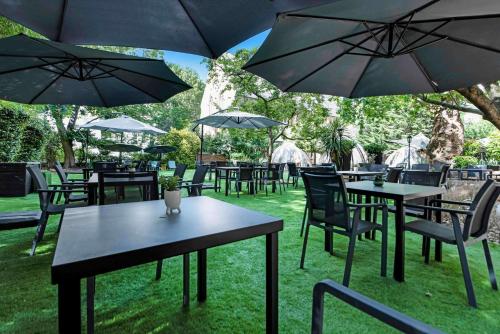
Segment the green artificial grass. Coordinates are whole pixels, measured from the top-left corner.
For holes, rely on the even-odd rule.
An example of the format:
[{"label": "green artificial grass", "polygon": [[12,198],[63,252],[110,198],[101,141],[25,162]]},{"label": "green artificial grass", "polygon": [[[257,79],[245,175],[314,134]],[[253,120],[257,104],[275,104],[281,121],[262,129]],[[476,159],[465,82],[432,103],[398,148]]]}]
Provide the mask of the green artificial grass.
[{"label": "green artificial grass", "polygon": [[[155,282],[155,262],[98,276],[96,280],[96,333],[261,333],[265,331],[265,238],[261,237],[215,248],[208,251],[208,300],[200,305],[196,300],[196,256],[191,256],[191,306],[186,309],[182,309],[182,257],[165,260],[162,279]],[[380,233],[376,241],[366,240],[357,243],[350,285],[352,289],[431,325],[445,332],[456,333],[498,333],[500,326],[500,294],[492,290],[487,277],[487,271],[480,243],[467,250],[479,308],[475,309],[468,306],[456,248],[448,245],[444,246],[442,263],[433,262],[426,266],[420,254],[421,238],[410,234],[406,236],[406,283],[398,283],[392,279],[392,265],[394,244],[393,223],[391,216],[388,277],[384,278],[379,275],[380,262]],[[282,218],[284,222],[284,230],[279,235],[279,324],[281,333],[305,333],[310,332],[312,295],[312,289],[315,283],[327,277],[341,283],[347,247],[347,238],[334,236],[334,257],[323,251],[323,232],[315,227],[311,228],[304,271],[298,268],[302,243],[299,233],[304,204],[303,186],[296,190],[289,187],[283,195],[260,192],[254,197],[245,193],[238,199],[234,191],[229,197],[206,190],[205,195]],[[57,331],[57,289],[50,282],[50,267],[56,245],[57,218],[52,218],[35,257],[27,256],[35,229],[26,229],[0,232],[0,333],[53,333]],[[383,333],[392,332],[389,327],[327,295],[325,303],[325,333]],[[23,198],[0,198],[0,211],[32,210],[38,207],[38,195],[30,195]],[[494,266],[500,271],[500,246],[491,245]],[[85,290],[82,282],[82,309],[84,310]],[[81,317],[85,323],[84,311]]]}]

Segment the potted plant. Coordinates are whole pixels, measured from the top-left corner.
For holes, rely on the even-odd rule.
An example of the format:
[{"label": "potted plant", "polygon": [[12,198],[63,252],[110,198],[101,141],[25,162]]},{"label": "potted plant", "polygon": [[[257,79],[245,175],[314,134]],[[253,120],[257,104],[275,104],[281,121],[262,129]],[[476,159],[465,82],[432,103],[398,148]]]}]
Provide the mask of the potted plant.
[{"label": "potted plant", "polygon": [[379,187],[383,187],[384,181],[383,175],[376,175],[373,180],[374,186]]},{"label": "potted plant", "polygon": [[160,176],[159,182],[164,190],[164,197],[166,208],[166,214],[171,214],[175,209],[180,213],[181,211],[180,207],[181,199],[181,192],[179,188],[179,180],[180,180],[178,176]]}]

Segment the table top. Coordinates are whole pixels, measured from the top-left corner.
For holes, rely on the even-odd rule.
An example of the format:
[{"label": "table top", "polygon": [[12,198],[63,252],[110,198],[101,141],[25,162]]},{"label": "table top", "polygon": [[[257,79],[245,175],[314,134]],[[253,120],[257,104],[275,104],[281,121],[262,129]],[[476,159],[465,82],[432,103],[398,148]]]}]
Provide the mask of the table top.
[{"label": "table top", "polygon": [[240,207],[204,196],[183,198],[181,204],[182,214],[165,215],[166,208],[163,200],[128,203],[67,209],[59,236],[52,266],[52,282],[57,283],[64,277],[82,278],[190,252],[280,231],[284,228],[282,219]]},{"label": "table top", "polygon": [[397,198],[407,200],[432,196],[443,194],[446,190],[442,187],[436,187],[419,185],[405,184],[385,182],[382,187],[373,185],[373,181],[360,181],[356,182],[350,182],[346,183],[346,188],[348,192],[369,195],[386,198]]},{"label": "table top", "polygon": [[[104,178],[104,182],[107,183],[107,182],[115,184],[116,183],[123,183],[142,182],[146,183],[154,181],[153,180],[152,176],[135,177],[131,176],[132,177],[114,178]],[[94,184],[97,185],[98,183],[98,175],[99,174],[95,173],[89,178],[88,183],[92,185]]]},{"label": "table top", "polygon": [[378,171],[380,172],[374,171],[351,171],[347,170],[345,171],[337,171],[338,174],[349,176],[349,175],[354,176],[367,176],[382,175],[386,173],[383,171]]}]

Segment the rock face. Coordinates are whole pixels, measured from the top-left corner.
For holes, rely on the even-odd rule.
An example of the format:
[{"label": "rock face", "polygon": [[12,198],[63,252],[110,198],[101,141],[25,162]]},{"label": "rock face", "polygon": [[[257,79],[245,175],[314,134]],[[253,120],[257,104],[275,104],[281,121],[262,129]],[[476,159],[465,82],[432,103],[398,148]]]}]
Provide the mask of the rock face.
[{"label": "rock face", "polygon": [[461,154],[463,150],[464,136],[464,129],[463,124],[460,118],[460,113],[457,111],[441,108],[435,112],[434,124],[430,141],[427,150],[427,154],[432,161],[438,161],[447,163],[451,163],[454,156]]}]

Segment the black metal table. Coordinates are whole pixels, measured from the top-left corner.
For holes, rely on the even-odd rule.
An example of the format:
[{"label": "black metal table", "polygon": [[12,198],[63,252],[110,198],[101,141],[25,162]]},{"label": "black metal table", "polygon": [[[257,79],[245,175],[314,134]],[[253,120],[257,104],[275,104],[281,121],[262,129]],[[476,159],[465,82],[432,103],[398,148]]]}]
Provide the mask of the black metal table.
[{"label": "black metal table", "polygon": [[[373,181],[361,181],[357,182],[350,182],[346,183],[346,188],[349,193],[366,196],[366,201],[371,202],[371,196],[394,200],[396,210],[395,217],[395,252],[393,274],[394,279],[401,282],[404,282],[404,258],[405,248],[404,227],[405,217],[403,205],[405,201],[413,199],[424,198],[435,196],[439,199],[446,189],[440,187],[436,187],[394,183],[384,183],[383,187],[374,186]],[[325,248],[330,249],[331,235],[325,231]],[[440,243],[436,243],[436,259],[441,260],[441,247]],[[437,215],[437,221],[440,222],[441,216]]]},{"label": "black metal table", "polygon": [[382,172],[368,171],[351,171],[345,170],[347,171],[337,171],[337,173],[344,176],[348,176],[350,181],[360,181],[362,176],[363,177],[380,175],[384,175],[385,172],[381,171]]},{"label": "black metal table", "polygon": [[[283,223],[281,219],[206,197],[183,198],[181,205],[182,214],[165,216],[165,204],[161,201],[150,201],[67,209],[59,236],[51,271],[53,284],[58,284],[58,305],[59,333],[80,333],[81,329],[80,280],[101,274],[166,258],[197,252],[198,256],[198,301],[202,302],[206,299],[207,269],[207,249],[212,247],[260,236],[266,235],[266,333],[278,333],[278,232],[283,229]],[[189,270],[184,260],[184,300],[189,294]]]},{"label": "black metal table", "polygon": [[[154,184],[153,177],[149,176],[141,177],[134,177],[134,172],[130,172],[130,177],[116,178],[105,178],[104,180],[105,186],[148,186]],[[98,173],[94,173],[90,178],[87,183],[88,187],[88,205],[93,205],[97,204],[97,195],[99,183],[98,178]],[[158,199],[159,197],[157,188],[153,193],[155,198],[152,199]],[[104,199],[100,197],[100,204],[104,204]],[[143,199],[145,200],[146,193],[147,192],[143,191]]]}]

